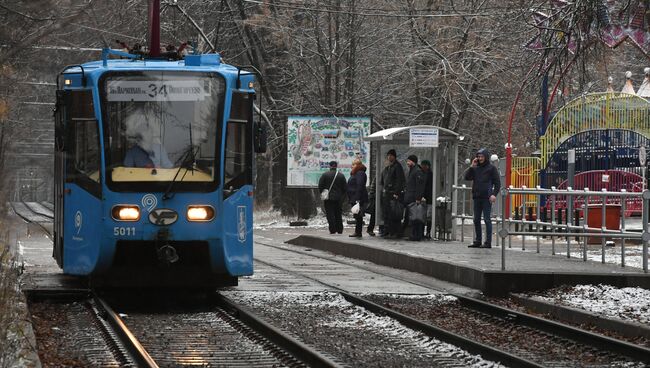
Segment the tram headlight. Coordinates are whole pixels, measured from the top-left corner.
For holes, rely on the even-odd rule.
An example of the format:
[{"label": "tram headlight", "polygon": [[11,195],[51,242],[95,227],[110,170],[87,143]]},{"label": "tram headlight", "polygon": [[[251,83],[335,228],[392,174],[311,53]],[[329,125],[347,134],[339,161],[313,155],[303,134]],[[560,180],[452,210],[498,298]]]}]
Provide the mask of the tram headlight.
[{"label": "tram headlight", "polygon": [[114,220],[121,221],[138,221],[140,217],[140,211],[138,206],[134,205],[117,205],[112,208],[112,216]]},{"label": "tram headlight", "polygon": [[215,211],[213,207],[205,205],[194,205],[192,206],[188,206],[187,213],[187,219],[190,221],[209,221],[213,219],[215,215]]}]

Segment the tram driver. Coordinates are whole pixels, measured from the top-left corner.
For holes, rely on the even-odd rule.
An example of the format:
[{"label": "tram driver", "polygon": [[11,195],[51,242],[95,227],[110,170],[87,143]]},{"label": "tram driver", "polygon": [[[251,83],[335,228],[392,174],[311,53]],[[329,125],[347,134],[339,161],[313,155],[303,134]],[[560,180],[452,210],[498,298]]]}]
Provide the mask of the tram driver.
[{"label": "tram driver", "polygon": [[124,160],[124,167],[149,168],[173,168],[173,164],[170,160],[166,151],[160,140],[160,134],[155,135],[156,123],[150,123],[147,114],[143,114],[142,110],[137,110],[126,118],[125,124],[126,126],[126,135],[133,144],[127,151]]}]

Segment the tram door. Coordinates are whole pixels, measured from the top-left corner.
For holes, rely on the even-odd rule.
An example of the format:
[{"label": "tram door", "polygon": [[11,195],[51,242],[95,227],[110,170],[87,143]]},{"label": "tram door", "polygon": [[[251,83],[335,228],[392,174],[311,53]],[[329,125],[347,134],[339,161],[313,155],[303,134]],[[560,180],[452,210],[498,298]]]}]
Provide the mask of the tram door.
[{"label": "tram door", "polygon": [[66,96],[69,100],[69,91],[58,90],[56,94],[56,102],[54,115],[55,121],[55,131],[54,174],[54,227],[53,231],[54,239],[53,255],[59,267],[63,267],[63,220],[64,198],[63,194],[64,190],[64,175],[65,159],[64,155],[65,149],[65,135],[64,137],[66,114]]},{"label": "tram door", "polygon": [[[224,168],[224,195],[223,210],[226,215],[224,227],[226,245],[243,245],[244,247],[236,246],[228,252],[236,258],[238,252],[242,252],[241,256],[250,255],[250,248],[252,244],[253,175],[253,152],[252,148],[253,138],[253,94],[233,91],[230,114],[226,127],[226,134],[223,164]],[[246,273],[253,271],[248,269]]]},{"label": "tram door", "polygon": [[97,232],[97,223],[101,217],[100,143],[98,122],[95,116],[92,91],[88,90],[70,90],[60,91],[57,95],[57,107],[55,127],[55,236],[54,257],[65,272],[83,273],[92,267],[92,263],[97,251],[89,249],[96,245],[93,234]]}]

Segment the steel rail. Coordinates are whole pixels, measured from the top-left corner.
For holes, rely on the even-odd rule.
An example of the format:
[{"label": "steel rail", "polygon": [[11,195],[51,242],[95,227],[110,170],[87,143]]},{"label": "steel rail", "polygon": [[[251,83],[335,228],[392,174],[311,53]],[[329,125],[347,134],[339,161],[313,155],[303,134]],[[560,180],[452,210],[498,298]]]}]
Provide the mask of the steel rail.
[{"label": "steel rail", "polygon": [[52,219],[54,218],[54,215],[46,214],[42,212],[35,210],[32,206],[28,205],[29,202],[20,201],[29,209],[29,210],[35,214]]},{"label": "steel rail", "polygon": [[[379,305],[361,297],[350,294],[343,289],[334,285],[326,283],[310,276],[256,259],[255,261],[283,271],[289,273],[295,274],[308,279],[332,289],[341,294],[345,299],[354,304],[365,308],[377,314],[390,316],[408,327],[419,331],[428,336],[459,347],[471,354],[479,354],[488,359],[509,364],[513,366],[522,367],[544,367],[536,363],[499,349],[473,340],[405,315],[393,310]],[[260,243],[261,244],[305,255],[304,253]],[[307,255],[318,258],[331,260],[325,257],[321,257],[314,255]],[[347,263],[335,261],[346,265]],[[402,281],[411,282],[406,280]]]},{"label": "steel rail", "polygon": [[214,293],[214,297],[216,304],[225,309],[234,312],[233,314],[239,319],[254,330],[258,332],[273,343],[307,365],[315,367],[342,367],[342,366],[305,344],[292,337],[264,321],[247,308],[236,303],[220,293]]},{"label": "steel rail", "polygon": [[650,364],[650,349],[645,347],[634,344],[581,329],[565,324],[509,309],[484,301],[461,295],[451,294],[459,299],[463,305],[472,309],[486,313],[498,318],[509,320],[516,319],[516,323],[520,324],[555,335],[581,342],[600,349],[618,353],[618,354],[637,359],[645,363]]},{"label": "steel rail", "polygon": [[[513,315],[518,320],[513,323],[520,323],[532,328],[544,331],[553,335],[557,335],[574,340],[581,341],[588,345],[637,359],[650,364],[650,349],[624,341],[591,332],[565,324],[502,307],[488,302],[455,293],[444,292],[457,298],[467,307],[475,310],[479,310],[496,317],[511,320]],[[280,247],[270,244],[255,242],[263,245],[299,254],[334,262],[368,271],[403,281],[415,285],[432,289],[436,289],[425,283],[410,280],[406,278],[379,272],[368,267],[337,259]],[[267,263],[263,261],[255,260],[290,273],[295,273],[314,281],[340,291],[347,293],[339,287],[333,286],[308,276]]]},{"label": "steel rail", "polygon": [[510,366],[523,367],[544,367],[544,366],[493,347],[489,345],[481,343],[424,322],[375,303],[361,297],[353,295],[344,291],[338,291],[342,296],[350,302],[380,315],[386,315],[398,321],[404,325],[412,329],[417,330],[429,336],[451,344],[461,348],[469,352],[476,353],[487,359]]},{"label": "steel rail", "polygon": [[101,312],[101,317],[105,319],[115,332],[120,340],[121,344],[126,348],[132,360],[140,367],[146,367],[157,368],[158,366],[133,334],[119,316],[105,301],[96,295],[94,295],[93,298],[97,306]]},{"label": "steel rail", "polygon": [[[16,209],[12,202],[11,207],[14,213],[28,223],[36,224],[37,225],[43,229],[46,233],[48,235],[51,237],[53,235],[49,232],[51,231],[45,227],[42,223],[34,221],[28,218],[24,215],[20,213]],[[29,207],[25,205],[25,207],[31,211]]]}]

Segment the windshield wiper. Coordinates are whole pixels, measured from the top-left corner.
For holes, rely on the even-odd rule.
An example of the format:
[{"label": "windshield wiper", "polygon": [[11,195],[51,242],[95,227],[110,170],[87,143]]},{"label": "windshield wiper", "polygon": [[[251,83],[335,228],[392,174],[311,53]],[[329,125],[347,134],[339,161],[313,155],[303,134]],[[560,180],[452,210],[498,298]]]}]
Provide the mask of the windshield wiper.
[{"label": "windshield wiper", "polygon": [[190,146],[183,155],[180,160],[181,161],[180,166],[175,174],[173,178],[162,197],[163,200],[165,200],[173,198],[174,194],[170,194],[172,189],[181,170],[184,169],[186,170],[179,182],[182,182],[188,171],[192,170],[193,173],[196,158],[196,154],[201,147],[197,147],[195,151],[194,147]]}]

